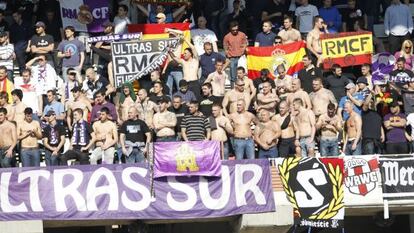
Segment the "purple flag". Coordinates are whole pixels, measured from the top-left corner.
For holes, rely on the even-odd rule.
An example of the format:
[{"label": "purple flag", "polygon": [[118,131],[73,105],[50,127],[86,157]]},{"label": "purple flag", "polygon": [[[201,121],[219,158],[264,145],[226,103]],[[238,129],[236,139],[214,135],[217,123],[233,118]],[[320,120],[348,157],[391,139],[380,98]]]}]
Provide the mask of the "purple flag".
[{"label": "purple flag", "polygon": [[154,178],[157,178],[167,176],[220,176],[221,174],[220,142],[216,141],[192,141],[188,142],[158,142],[154,143]]},{"label": "purple flag", "polygon": [[275,210],[269,164],[268,160],[239,160],[237,161],[222,161],[222,177],[166,177],[154,180],[154,186],[155,198],[151,194],[150,171],[144,163],[130,164],[98,165],[85,165],[66,167],[17,168],[10,168],[0,169],[0,221],[25,220],[57,220],[134,219],[185,219],[222,217],[250,213],[270,212]]}]

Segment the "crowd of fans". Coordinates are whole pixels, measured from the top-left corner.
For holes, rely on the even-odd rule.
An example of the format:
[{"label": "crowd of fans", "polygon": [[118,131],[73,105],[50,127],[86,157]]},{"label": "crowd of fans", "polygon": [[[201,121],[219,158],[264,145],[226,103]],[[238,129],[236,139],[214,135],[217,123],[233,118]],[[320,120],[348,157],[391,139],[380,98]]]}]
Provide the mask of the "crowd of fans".
[{"label": "crowd of fans", "polygon": [[[166,65],[133,83],[126,83],[115,89],[110,52],[110,42],[85,43],[78,38],[74,27],[68,26],[63,29],[59,21],[59,2],[54,0],[0,2],[0,52],[0,149],[1,167],[15,166],[16,154],[20,159],[22,166],[40,166],[42,153],[47,165],[68,165],[68,160],[75,159],[81,164],[113,163],[116,157],[127,163],[144,162],[152,142],[217,140],[222,144],[223,159],[268,158],[295,156],[314,156],[318,153],[322,156],[355,155],[380,153],[395,154],[414,152],[414,76],[413,70],[412,15],[407,3],[394,0],[388,5],[381,1],[383,13],[370,1],[347,0],[347,2],[327,0],[311,4],[306,0],[293,1],[281,0],[257,1],[195,1],[173,7],[160,5],[144,5],[131,0],[111,4],[113,11],[112,21],[103,24],[105,35],[127,33],[127,25],[134,23],[164,23],[190,21],[194,19],[195,26],[191,31],[191,41],[184,37],[182,31],[166,28],[166,33],[182,39],[182,44],[188,46],[181,55],[181,49],[171,50]],[[408,82],[390,82],[372,79],[371,64],[344,68],[334,64],[330,70],[322,70],[323,59],[319,36],[325,33],[371,30],[373,25],[383,20],[389,50],[396,58],[395,70],[389,75]],[[248,77],[246,68],[240,65],[240,58],[246,54],[249,43],[257,47],[291,43],[306,40],[307,53],[302,60],[304,67],[293,77],[287,74],[285,65],[278,65],[276,77],[267,69],[261,69],[259,78],[253,80]],[[373,39],[377,51],[384,50],[381,40]]]}]

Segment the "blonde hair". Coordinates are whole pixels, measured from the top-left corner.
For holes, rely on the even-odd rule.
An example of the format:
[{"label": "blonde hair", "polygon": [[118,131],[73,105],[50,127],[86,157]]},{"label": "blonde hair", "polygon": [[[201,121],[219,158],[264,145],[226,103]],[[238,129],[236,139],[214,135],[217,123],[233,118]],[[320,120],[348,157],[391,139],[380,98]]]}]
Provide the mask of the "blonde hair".
[{"label": "blonde hair", "polygon": [[[401,46],[400,55],[400,56],[409,55],[413,55],[413,50],[414,50],[413,46],[413,42],[410,40],[404,40],[404,41]],[[405,51],[405,47],[407,46],[411,46],[411,49],[409,54],[408,55]]]}]

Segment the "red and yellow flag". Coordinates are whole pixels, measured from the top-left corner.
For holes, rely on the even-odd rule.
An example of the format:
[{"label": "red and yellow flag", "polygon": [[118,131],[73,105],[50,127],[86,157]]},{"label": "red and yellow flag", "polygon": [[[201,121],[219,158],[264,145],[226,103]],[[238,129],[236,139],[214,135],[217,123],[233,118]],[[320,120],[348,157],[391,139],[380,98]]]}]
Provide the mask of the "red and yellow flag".
[{"label": "red and yellow flag", "polygon": [[[144,40],[148,40],[165,39],[169,38],[169,34],[164,32],[166,28],[173,29],[183,31],[184,35],[184,37],[190,41],[191,39],[190,27],[190,23],[169,23],[167,24],[129,24],[128,27],[128,32],[132,33],[141,32],[142,32],[143,37],[141,38]],[[183,43],[182,50],[183,53],[184,49],[188,47],[187,43]]]},{"label": "red and yellow flag", "polygon": [[302,59],[306,53],[305,48],[306,46],[304,41],[303,41],[269,47],[248,47],[247,58],[248,78],[254,79],[260,77],[260,69],[268,68],[273,78],[277,73],[277,66],[283,64],[286,70],[288,75],[295,75],[299,70],[303,68],[303,64]]}]

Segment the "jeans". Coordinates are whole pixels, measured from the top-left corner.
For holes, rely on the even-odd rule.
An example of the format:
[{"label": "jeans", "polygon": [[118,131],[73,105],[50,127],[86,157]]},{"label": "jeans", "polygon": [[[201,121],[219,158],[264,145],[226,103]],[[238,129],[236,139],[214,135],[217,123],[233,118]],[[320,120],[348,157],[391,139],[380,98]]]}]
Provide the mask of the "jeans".
[{"label": "jeans", "polygon": [[247,159],[254,159],[255,155],[254,148],[254,142],[252,138],[241,139],[235,138],[234,137],[234,142],[233,147],[236,158],[238,160],[244,159],[245,156],[245,154]]},{"label": "jeans", "polygon": [[309,152],[309,150],[314,150],[315,146],[315,142],[313,141],[309,143],[308,141],[310,137],[303,137],[298,141],[300,142],[301,152],[301,156],[303,157],[307,157]]},{"label": "jeans", "polygon": [[157,137],[156,140],[158,142],[175,142],[176,140],[176,136],[166,136],[164,137]]},{"label": "jeans", "polygon": [[362,151],[364,155],[378,154],[382,154],[383,152],[380,140],[378,139],[364,138],[362,141]]},{"label": "jeans", "polygon": [[267,150],[265,150],[261,148],[259,150],[259,159],[263,159],[276,158],[278,157],[278,153],[277,146],[274,146],[272,147]]},{"label": "jeans", "polygon": [[182,71],[170,71],[168,74],[167,81],[167,85],[169,88],[170,93],[169,94],[172,98],[173,93],[173,89],[174,83],[175,81],[176,90],[179,90],[179,82],[183,79],[183,75]]},{"label": "jeans", "polygon": [[362,153],[361,145],[361,141],[358,142],[355,150],[352,150],[352,145],[354,141],[348,141],[345,147],[345,155],[361,155]]},{"label": "jeans", "polygon": [[130,155],[128,156],[126,156],[126,163],[140,163],[145,161],[145,157],[142,150],[136,147],[134,147]]},{"label": "jeans", "polygon": [[13,156],[10,158],[6,157],[6,150],[9,148],[0,148],[0,153],[1,165],[0,167],[4,168],[11,167],[12,163],[12,160]]},{"label": "jeans", "polygon": [[21,150],[21,154],[22,166],[25,167],[40,167],[40,152],[38,148],[22,148]]},{"label": "jeans", "polygon": [[60,153],[59,153],[55,156],[51,154],[53,153],[49,150],[46,149],[44,150],[45,154],[45,158],[46,166],[57,166],[59,165],[59,161]]},{"label": "jeans", "polygon": [[231,88],[235,87],[234,86],[234,84],[237,78],[237,69],[238,65],[239,57],[233,57],[231,58],[230,59],[230,76]]},{"label": "jeans", "polygon": [[227,141],[225,142],[223,142],[223,158],[224,160],[228,160],[229,156],[229,142]]},{"label": "jeans", "polygon": [[102,159],[102,164],[113,164],[113,161],[115,152],[115,148],[113,147],[107,148],[106,150],[102,150],[102,148],[100,147],[96,147],[92,152],[90,158],[90,164],[97,164],[98,159]]},{"label": "jeans", "polygon": [[320,155],[323,156],[338,156],[339,154],[338,144],[338,140],[335,138],[330,139],[326,138],[320,140]]}]

